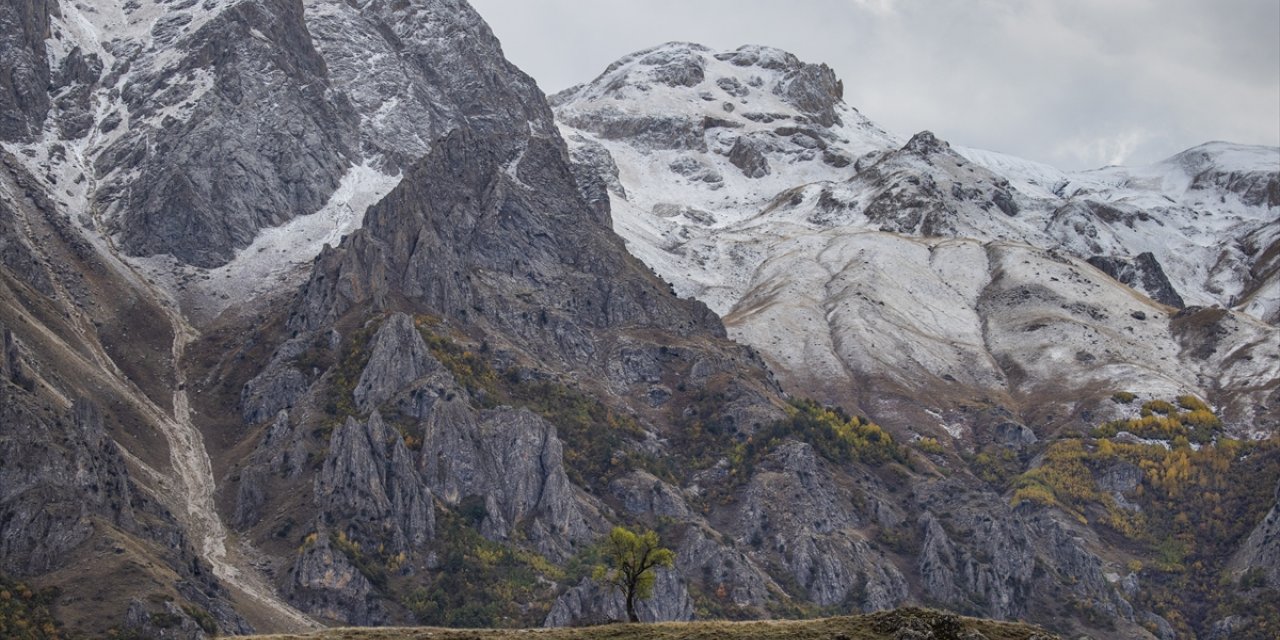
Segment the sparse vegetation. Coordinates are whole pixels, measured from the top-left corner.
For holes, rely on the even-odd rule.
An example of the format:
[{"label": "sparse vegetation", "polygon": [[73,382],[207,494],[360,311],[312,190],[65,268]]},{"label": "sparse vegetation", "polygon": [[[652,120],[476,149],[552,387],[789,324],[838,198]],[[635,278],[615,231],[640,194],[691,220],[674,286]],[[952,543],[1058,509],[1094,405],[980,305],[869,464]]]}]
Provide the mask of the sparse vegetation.
[{"label": "sparse vegetation", "polygon": [[59,593],[54,589],[34,590],[24,583],[12,581],[0,575],[0,638],[16,640],[57,640],[63,637],[57,624],[48,609]]},{"label": "sparse vegetation", "polygon": [[498,373],[478,354],[443,334],[441,328],[431,318],[419,318],[416,324],[432,353],[468,392],[477,408],[490,408],[502,405],[525,408],[541,416],[556,427],[558,437],[565,443],[564,454],[566,471],[572,481],[583,487],[602,487],[625,470],[643,465],[635,455],[625,451],[625,440],[642,438],[644,432],[633,418],[615,411],[589,395],[552,380],[538,378],[516,368]]},{"label": "sparse vegetation", "polygon": [[791,439],[810,444],[821,455],[831,461],[840,464],[859,462],[869,464],[880,464],[890,462],[907,462],[907,451],[896,444],[890,434],[877,425],[857,417],[850,416],[840,409],[827,407],[808,399],[792,400],[787,409],[787,417],[760,430],[745,442],[734,447],[730,454],[730,462],[735,475],[743,479],[749,477],[758,461],[784,441]]},{"label": "sparse vegetation", "polygon": [[[318,434],[321,440],[327,442],[332,431],[349,417],[358,416],[353,393],[356,385],[371,355],[369,342],[380,323],[371,321],[346,337],[342,344],[340,357],[325,375],[328,376],[325,412],[328,418],[321,427]],[[324,360],[324,355],[307,355],[318,350],[322,352],[328,349],[328,346],[314,345],[311,351],[303,354],[300,358]]]},{"label": "sparse vegetation", "polygon": [[[1122,536],[1121,548],[1148,559],[1149,563],[1133,562],[1130,570],[1142,573],[1142,588],[1135,601],[1166,618],[1181,635],[1189,635],[1206,622],[1234,614],[1249,615],[1251,628],[1273,630],[1280,627],[1280,616],[1256,613],[1248,604],[1257,600],[1239,596],[1261,586],[1251,583],[1238,589],[1218,584],[1228,558],[1272,506],[1274,489],[1280,477],[1280,438],[1245,443],[1221,436],[1219,419],[1199,399],[1185,395],[1173,403],[1154,401],[1143,404],[1142,417],[1104,425],[1093,431],[1094,439],[1068,439],[1052,443],[1043,454],[1043,464],[1016,477],[1010,484],[1013,504],[1032,503],[1055,507],[1085,523],[1104,526]],[[1124,464],[1140,477],[1137,485],[1122,498],[1133,505],[1122,505],[1114,494],[1100,489],[1097,478]],[[1120,430],[1160,440],[1158,444],[1119,443],[1109,438]]]},{"label": "sparse vegetation", "polygon": [[400,588],[400,600],[421,624],[449,627],[483,627],[504,628],[537,626],[545,619],[555,595],[554,583],[565,579],[565,573],[537,554],[488,540],[479,534],[462,513],[438,510],[437,519],[440,566],[429,573],[425,584]]},{"label": "sparse vegetation", "polygon": [[1112,401],[1118,404],[1131,404],[1136,398],[1136,394],[1128,391],[1117,391],[1112,396]]},{"label": "sparse vegetation", "polygon": [[990,621],[959,617],[953,614],[923,609],[903,609],[863,615],[836,617],[811,620],[778,620],[739,622],[692,622],[688,623],[622,624],[576,628],[510,630],[475,629],[459,630],[389,628],[385,629],[332,629],[308,634],[255,637],[259,640],[440,640],[507,640],[517,638],[534,638],[542,640],[889,640],[902,637],[900,630],[907,629],[918,632],[917,636],[951,640],[967,636],[969,631],[976,631],[989,640],[1051,640],[1055,637],[1038,628],[1023,623]]},{"label": "sparse vegetation", "polygon": [[1206,404],[1193,396],[1186,395],[1178,397],[1177,406],[1164,400],[1154,400],[1144,403],[1137,418],[1108,422],[1094,429],[1091,435],[1097,438],[1113,438],[1121,432],[1128,432],[1139,437],[1173,441],[1180,437],[1199,444],[1210,443],[1221,430],[1222,422]]},{"label": "sparse vegetation", "polygon": [[937,438],[929,437],[921,437],[913,443],[918,450],[926,454],[933,455],[942,455],[945,451],[943,445],[939,442]]}]

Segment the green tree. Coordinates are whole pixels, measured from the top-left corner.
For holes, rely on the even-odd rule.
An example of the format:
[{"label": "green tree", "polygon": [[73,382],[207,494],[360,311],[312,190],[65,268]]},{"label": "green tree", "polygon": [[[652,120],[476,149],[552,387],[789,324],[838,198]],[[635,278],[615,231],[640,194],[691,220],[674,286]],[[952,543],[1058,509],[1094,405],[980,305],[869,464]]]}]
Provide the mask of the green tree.
[{"label": "green tree", "polygon": [[604,553],[607,566],[597,566],[593,576],[596,580],[612,586],[624,594],[629,622],[640,622],[634,606],[636,602],[651,597],[655,579],[655,568],[660,567],[673,567],[675,554],[671,549],[662,548],[657,533],[650,530],[638,533],[619,526],[612,529],[605,544]]}]

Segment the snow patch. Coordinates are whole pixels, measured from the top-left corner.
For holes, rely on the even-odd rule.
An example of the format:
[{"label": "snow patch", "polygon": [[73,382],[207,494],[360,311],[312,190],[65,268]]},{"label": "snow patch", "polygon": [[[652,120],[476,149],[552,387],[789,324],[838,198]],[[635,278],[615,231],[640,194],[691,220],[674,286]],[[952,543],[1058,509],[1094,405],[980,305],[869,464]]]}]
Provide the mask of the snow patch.
[{"label": "snow patch", "polygon": [[366,209],[386,196],[401,181],[401,175],[389,176],[376,170],[377,159],[366,159],[363,163],[350,168],[325,206],[315,213],[297,217],[278,227],[263,229],[249,246],[239,251],[233,260],[218,268],[204,269],[180,264],[169,255],[134,259],[152,279],[163,284],[195,318],[210,319],[232,306],[244,306],[256,300],[266,300],[274,292],[298,285],[307,275],[309,266],[325,246],[337,246],[344,236],[361,227]]}]

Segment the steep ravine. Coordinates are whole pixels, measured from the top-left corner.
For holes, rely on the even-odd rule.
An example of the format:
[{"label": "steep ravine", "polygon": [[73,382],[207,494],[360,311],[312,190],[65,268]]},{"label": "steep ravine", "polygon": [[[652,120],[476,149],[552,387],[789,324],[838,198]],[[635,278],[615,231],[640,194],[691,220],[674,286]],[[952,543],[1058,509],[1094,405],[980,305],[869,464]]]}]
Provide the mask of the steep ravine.
[{"label": "steep ravine", "polygon": [[187,378],[183,363],[186,347],[199,337],[199,332],[191,324],[171,296],[138,271],[132,262],[123,256],[110,235],[102,230],[101,217],[96,206],[90,205],[94,222],[99,228],[100,248],[152,298],[171,327],[173,338],[170,352],[173,370],[172,391],[172,413],[167,412],[120,373],[114,365],[110,368],[125,386],[132,387],[141,409],[161,431],[167,443],[173,477],[165,478],[168,505],[185,527],[201,557],[209,563],[216,577],[229,587],[248,597],[271,618],[265,621],[269,628],[291,631],[321,628],[319,624],[281,599],[263,576],[245,558],[250,554],[228,549],[228,533],[216,508],[216,483],[202,433],[194,423],[187,391]]}]

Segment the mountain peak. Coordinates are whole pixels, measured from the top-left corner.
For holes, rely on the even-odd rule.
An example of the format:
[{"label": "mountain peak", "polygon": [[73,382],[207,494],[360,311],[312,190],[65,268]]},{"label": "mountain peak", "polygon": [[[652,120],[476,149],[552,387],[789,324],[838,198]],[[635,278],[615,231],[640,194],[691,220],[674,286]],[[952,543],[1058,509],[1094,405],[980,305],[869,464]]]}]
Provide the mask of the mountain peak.
[{"label": "mountain peak", "polygon": [[902,149],[924,156],[930,155],[951,150],[950,144],[945,141],[938,138],[930,131],[924,130],[914,135]]}]

